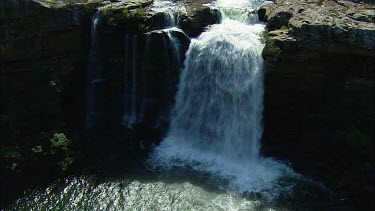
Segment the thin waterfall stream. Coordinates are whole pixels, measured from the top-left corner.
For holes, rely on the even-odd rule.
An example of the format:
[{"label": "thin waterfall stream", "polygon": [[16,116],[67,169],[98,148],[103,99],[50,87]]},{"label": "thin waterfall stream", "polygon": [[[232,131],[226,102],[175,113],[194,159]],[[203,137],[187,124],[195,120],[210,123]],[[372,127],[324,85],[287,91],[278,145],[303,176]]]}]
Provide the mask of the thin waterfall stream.
[{"label": "thin waterfall stream", "polygon": [[95,92],[97,88],[103,80],[102,75],[102,67],[101,60],[102,60],[100,40],[100,28],[102,24],[102,18],[100,13],[96,12],[92,18],[91,23],[91,40],[89,58],[88,57],[87,74],[88,82],[86,94],[87,100],[87,111],[85,123],[85,127],[88,128],[92,127],[98,115],[98,109],[96,105],[97,97],[95,96]]}]

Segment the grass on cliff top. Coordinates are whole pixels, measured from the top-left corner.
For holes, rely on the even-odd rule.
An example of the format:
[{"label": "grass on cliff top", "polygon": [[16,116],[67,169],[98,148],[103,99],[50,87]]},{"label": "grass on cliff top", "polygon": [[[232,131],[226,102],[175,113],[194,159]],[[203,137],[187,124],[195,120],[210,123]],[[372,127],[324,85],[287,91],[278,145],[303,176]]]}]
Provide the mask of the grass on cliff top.
[{"label": "grass on cliff top", "polygon": [[52,8],[60,8],[69,6],[73,5],[77,3],[97,4],[98,4],[104,1],[105,0],[36,0],[36,1],[48,6]]},{"label": "grass on cliff top", "polygon": [[262,39],[262,41],[265,45],[262,52],[263,57],[271,62],[276,62],[278,58],[278,57],[282,51],[279,47],[275,45],[275,40],[271,38],[267,31],[264,31]]},{"label": "grass on cliff top", "polygon": [[145,30],[146,28],[145,22],[146,23],[148,19],[148,15],[144,10],[144,9],[140,7],[133,10],[124,9],[119,13],[114,10],[110,7],[105,7],[100,10],[104,16],[106,23],[110,26],[116,26],[120,24],[122,24],[128,28],[138,30]]}]

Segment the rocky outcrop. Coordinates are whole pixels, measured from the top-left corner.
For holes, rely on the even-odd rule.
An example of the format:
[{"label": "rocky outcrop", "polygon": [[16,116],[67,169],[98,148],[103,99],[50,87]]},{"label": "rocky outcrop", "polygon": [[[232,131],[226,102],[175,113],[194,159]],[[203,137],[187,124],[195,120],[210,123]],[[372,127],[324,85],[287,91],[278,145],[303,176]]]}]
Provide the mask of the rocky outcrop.
[{"label": "rocky outcrop", "polygon": [[329,53],[315,52],[314,59],[277,62],[272,64],[268,63],[266,67],[265,79],[264,112],[264,130],[262,144],[264,155],[277,157],[291,162],[294,169],[306,176],[322,182],[326,187],[330,188],[338,199],[346,199],[342,202],[344,207],[350,205],[362,210],[371,210],[372,197],[375,193],[372,184],[374,180],[374,121],[375,117],[374,86],[374,79],[368,74],[374,71],[375,67],[373,58],[364,57],[360,55],[336,55]]},{"label": "rocky outcrop", "polygon": [[98,8],[98,12],[102,14],[104,20],[107,27],[112,27],[118,29],[123,29],[133,33],[145,31],[150,27],[150,15],[146,11],[148,7],[152,4],[153,0],[132,0],[128,1],[111,4]]},{"label": "rocky outcrop", "polygon": [[130,9],[125,1],[117,5],[109,5],[98,10],[96,24],[95,37],[92,41],[95,45],[90,46],[90,55],[94,56],[93,60],[88,58],[87,71],[94,77],[89,77],[87,85],[89,96],[93,96],[89,103],[91,108],[87,109],[88,118],[86,120],[86,136],[87,144],[85,148],[92,156],[108,159],[108,152],[112,153],[112,158],[125,154],[133,153],[138,150],[146,150],[152,143],[160,140],[169,124],[169,113],[172,106],[177,84],[185,53],[190,43],[189,39],[182,30],[176,28],[160,29],[153,30],[155,26],[153,20],[154,13],[139,5]]},{"label": "rocky outcrop", "polygon": [[266,46],[263,53],[266,60],[265,85],[265,99],[263,149],[264,154],[277,157],[291,161],[293,168],[304,175],[322,182],[334,192],[335,196],[342,200],[342,207],[353,206],[357,209],[366,210],[373,210],[372,197],[375,193],[371,184],[374,179],[374,122],[375,116],[373,95],[374,91],[375,57],[374,53],[375,45],[374,6],[362,3],[355,3],[347,1],[285,0],[276,0],[275,2],[265,5],[258,11],[261,19],[267,22],[267,28],[270,32],[265,33]]},{"label": "rocky outcrop", "polygon": [[[342,51],[346,48],[349,51],[356,50],[368,55],[372,54],[375,48],[375,29],[374,24],[375,18],[374,11],[375,7],[371,5],[362,3],[355,3],[348,1],[316,0],[278,0],[262,7],[258,11],[260,19],[267,22],[267,27],[270,32],[270,36],[275,40],[275,44],[282,49],[309,48],[325,48],[331,51]],[[334,47],[337,43],[338,47]]]},{"label": "rocky outcrop", "polygon": [[43,57],[66,56],[75,56],[80,53],[79,49],[82,44],[82,32],[84,29],[81,25],[85,25],[89,15],[89,10],[82,4],[71,5],[66,7],[53,7],[49,5],[43,4],[37,1],[27,0],[23,0],[15,1],[8,0],[0,2],[1,12],[0,20],[1,22],[1,64],[3,65],[8,62],[21,61]]},{"label": "rocky outcrop", "polygon": [[185,2],[187,13],[187,18],[183,20],[181,26],[184,31],[190,36],[195,37],[202,33],[207,26],[217,23],[219,23],[221,19],[221,15],[220,11],[216,8],[211,8],[205,5],[204,4],[212,2],[212,0],[202,0],[198,1],[190,0],[185,0]]}]

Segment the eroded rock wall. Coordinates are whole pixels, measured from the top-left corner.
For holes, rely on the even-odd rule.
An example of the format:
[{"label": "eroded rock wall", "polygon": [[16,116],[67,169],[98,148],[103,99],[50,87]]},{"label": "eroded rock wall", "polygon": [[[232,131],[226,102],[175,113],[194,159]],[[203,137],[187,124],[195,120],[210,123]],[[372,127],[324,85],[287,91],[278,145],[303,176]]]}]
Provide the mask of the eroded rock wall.
[{"label": "eroded rock wall", "polygon": [[290,161],[295,169],[307,176],[322,181],[327,187],[331,188],[339,199],[343,199],[342,206],[352,206],[363,209],[369,209],[374,208],[370,198],[375,194],[371,184],[374,180],[374,121],[375,117],[374,104],[374,75],[375,71],[374,38],[375,29],[374,22],[374,6],[366,4],[343,1],[328,1],[300,0],[292,1],[276,0],[275,2],[262,7],[259,12],[262,20],[267,21],[266,47],[264,52],[266,61],[265,74],[265,100],[263,149],[265,154],[282,158]]}]

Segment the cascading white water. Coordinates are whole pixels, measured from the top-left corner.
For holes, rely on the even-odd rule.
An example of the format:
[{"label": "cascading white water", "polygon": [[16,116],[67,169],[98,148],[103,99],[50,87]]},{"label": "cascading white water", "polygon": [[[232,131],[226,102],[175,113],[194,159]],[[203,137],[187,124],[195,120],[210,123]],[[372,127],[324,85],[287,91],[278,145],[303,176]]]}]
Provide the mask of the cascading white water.
[{"label": "cascading white water", "polygon": [[181,17],[182,14],[186,14],[186,10],[184,4],[180,2],[176,1],[175,2],[167,0],[155,0],[150,10],[156,13],[162,13],[163,19],[161,23],[155,23],[153,24],[157,27],[178,27]]},{"label": "cascading white water", "polygon": [[223,24],[213,26],[209,32],[202,34],[200,38],[192,43],[187,53],[187,58],[185,62],[185,68],[180,83],[168,138],[175,143],[217,154],[225,159],[238,160],[257,160],[259,152],[259,142],[262,131],[261,125],[262,111],[263,81],[263,62],[261,56],[262,45],[258,34],[263,30],[261,25],[250,27],[234,21],[224,20]]},{"label": "cascading white water", "polygon": [[[259,156],[261,135],[263,130],[262,126],[263,96],[263,62],[261,54],[263,47],[261,40],[261,35],[264,29],[264,24],[254,23],[256,19],[255,15],[247,12],[249,18],[243,18],[243,15],[229,15],[223,11],[223,19],[221,24],[213,25],[197,39],[192,41],[188,50],[175,101],[170,128],[166,138],[155,150],[149,161],[154,168],[162,167],[167,169],[176,166],[187,166],[198,171],[208,172],[228,180],[230,186],[242,192],[251,192],[262,193],[264,197],[271,198],[277,196],[279,187],[278,179],[287,174],[293,174],[292,170],[278,162]],[[219,8],[227,8],[226,4],[218,4]]]},{"label": "cascading white water", "polygon": [[241,23],[252,24],[256,24],[258,21],[259,23],[258,16],[256,15],[256,11],[254,9],[242,8],[222,7],[220,9],[223,19],[227,19],[236,20],[240,21]]}]

